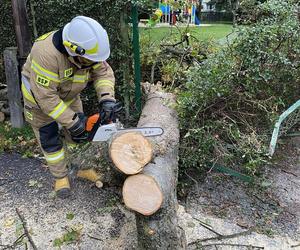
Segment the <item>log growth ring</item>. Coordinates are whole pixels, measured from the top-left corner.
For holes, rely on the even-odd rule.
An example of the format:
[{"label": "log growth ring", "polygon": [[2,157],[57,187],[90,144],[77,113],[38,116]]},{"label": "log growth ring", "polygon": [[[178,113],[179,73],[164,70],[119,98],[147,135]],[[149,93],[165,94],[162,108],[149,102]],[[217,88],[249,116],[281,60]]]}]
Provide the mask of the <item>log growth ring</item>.
[{"label": "log growth ring", "polygon": [[161,206],[163,201],[163,195],[161,190],[158,184],[154,178],[150,176],[143,174],[139,174],[132,176],[128,177],[125,182],[122,190],[124,202],[128,208],[147,216],[154,214]]},{"label": "log growth ring", "polygon": [[147,138],[144,137],[141,133],[137,132],[128,132],[119,135],[114,138],[113,139],[110,145],[109,153],[112,160],[117,169],[126,174],[131,175],[136,174],[142,171],[144,166],[150,162],[152,158],[153,154],[153,149],[152,145]]}]

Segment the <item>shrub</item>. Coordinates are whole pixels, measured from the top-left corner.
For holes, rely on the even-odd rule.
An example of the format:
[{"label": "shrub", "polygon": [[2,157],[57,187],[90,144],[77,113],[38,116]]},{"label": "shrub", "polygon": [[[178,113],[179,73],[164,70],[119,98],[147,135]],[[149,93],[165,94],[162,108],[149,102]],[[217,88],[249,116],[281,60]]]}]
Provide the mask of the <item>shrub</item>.
[{"label": "shrub", "polygon": [[275,119],[285,109],[299,98],[300,69],[299,65],[300,49],[300,24],[296,13],[297,7],[292,1],[271,0],[257,6],[257,12],[264,13],[258,21],[252,25],[237,27],[236,32],[236,37],[226,46],[213,53],[204,61],[202,65],[191,68],[188,73],[189,77],[184,87],[180,89],[178,100],[178,110],[180,118],[182,140],[180,149],[181,169],[183,170],[191,167],[203,170],[203,167],[216,162],[232,166],[238,165],[248,172],[254,174],[258,166],[267,160],[266,151]]}]

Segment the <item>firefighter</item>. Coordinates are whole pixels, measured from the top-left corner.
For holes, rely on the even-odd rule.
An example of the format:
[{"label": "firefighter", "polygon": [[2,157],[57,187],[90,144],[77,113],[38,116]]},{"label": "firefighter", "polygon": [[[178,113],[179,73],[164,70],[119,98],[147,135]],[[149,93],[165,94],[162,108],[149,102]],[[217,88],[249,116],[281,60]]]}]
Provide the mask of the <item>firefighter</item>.
[{"label": "firefighter", "polygon": [[[24,99],[24,114],[26,121],[30,123],[41,148],[50,170],[55,179],[54,188],[59,198],[67,198],[71,193],[64,142],[70,138],[72,142],[79,143],[87,139],[85,128],[85,118],[79,93],[86,87],[88,82],[92,82],[97,94],[101,112],[105,112],[108,116],[116,102],[114,95],[114,88],[115,80],[113,70],[106,61],[110,54],[110,47],[107,32],[96,20],[83,16],[77,16],[61,29],[43,35],[36,40],[22,70],[22,83],[21,87]],[[82,177],[94,182],[100,179],[95,169],[87,169],[77,171],[77,177]],[[63,133],[64,137],[59,136]]]}]

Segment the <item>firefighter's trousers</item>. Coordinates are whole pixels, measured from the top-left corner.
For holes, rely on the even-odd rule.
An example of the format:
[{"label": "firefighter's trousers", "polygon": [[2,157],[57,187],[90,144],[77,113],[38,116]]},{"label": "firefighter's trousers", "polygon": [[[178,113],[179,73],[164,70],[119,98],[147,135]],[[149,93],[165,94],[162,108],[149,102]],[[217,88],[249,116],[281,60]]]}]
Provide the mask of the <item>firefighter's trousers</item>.
[{"label": "firefighter's trousers", "polygon": [[[30,123],[46,160],[48,166],[51,173],[54,177],[59,178],[65,177],[68,173],[67,165],[67,145],[75,143],[71,139],[70,135],[66,128],[60,128],[59,124],[54,120],[50,117],[43,113],[42,113],[40,109],[30,108],[25,105],[24,112],[26,121]],[[71,109],[77,113],[83,113],[82,103],[79,97],[70,105]]]}]

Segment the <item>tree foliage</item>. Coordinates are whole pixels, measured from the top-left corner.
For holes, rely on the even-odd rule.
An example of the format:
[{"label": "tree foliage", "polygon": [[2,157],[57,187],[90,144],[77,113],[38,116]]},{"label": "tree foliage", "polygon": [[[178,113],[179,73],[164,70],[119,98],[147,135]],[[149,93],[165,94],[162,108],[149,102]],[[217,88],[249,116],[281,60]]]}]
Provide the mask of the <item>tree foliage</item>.
[{"label": "tree foliage", "polygon": [[178,103],[178,109],[180,116],[182,136],[181,151],[181,164],[183,168],[196,168],[201,169],[205,166],[218,163],[244,166],[250,173],[254,173],[257,167],[266,160],[266,151],[275,120],[281,112],[299,98],[300,91],[299,87],[300,79],[300,23],[296,11],[298,6],[291,1],[270,0],[265,3],[258,5],[256,10],[261,16],[254,24],[247,26],[241,26],[236,29],[236,37],[225,47],[210,55],[201,66],[193,67],[189,72],[189,79],[179,94]]}]

